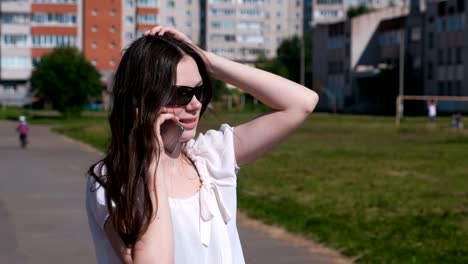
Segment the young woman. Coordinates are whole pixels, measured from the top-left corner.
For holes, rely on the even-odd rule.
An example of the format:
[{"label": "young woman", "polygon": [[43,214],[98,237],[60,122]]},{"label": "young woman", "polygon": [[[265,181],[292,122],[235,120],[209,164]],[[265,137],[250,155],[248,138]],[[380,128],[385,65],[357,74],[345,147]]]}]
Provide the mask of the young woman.
[{"label": "young woman", "polygon": [[[110,145],[103,160],[92,166],[89,171],[86,200],[88,217],[99,263],[211,263],[215,264],[245,263],[236,225],[236,174],[239,168],[259,158],[284,139],[306,119],[316,106],[319,97],[312,90],[273,74],[228,60],[200,49],[184,35],[174,29],[157,26],[137,40],[125,51],[116,73],[113,91],[113,107],[109,119],[111,134]],[[272,109],[270,113],[235,127],[224,124],[217,130],[211,130],[195,137],[197,125],[211,98],[210,78],[215,78],[242,88]],[[173,152],[166,151],[161,134],[161,124],[175,122],[184,128]]]}]

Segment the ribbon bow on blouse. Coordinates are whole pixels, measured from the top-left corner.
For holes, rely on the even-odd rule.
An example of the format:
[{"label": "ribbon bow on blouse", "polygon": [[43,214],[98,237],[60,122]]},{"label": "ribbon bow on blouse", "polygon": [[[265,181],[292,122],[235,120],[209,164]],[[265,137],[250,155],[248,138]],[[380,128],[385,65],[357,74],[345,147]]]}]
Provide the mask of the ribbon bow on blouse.
[{"label": "ribbon bow on blouse", "polygon": [[[205,247],[209,247],[210,243],[212,225],[214,224],[212,220],[217,216],[220,216],[226,225],[231,219],[231,214],[228,209],[224,204],[221,194],[209,173],[207,161],[210,160],[210,155],[218,155],[215,153],[210,153],[210,147],[205,144],[204,140],[193,140],[189,141],[186,149],[189,157],[193,162],[200,176],[202,183],[199,194],[200,204],[200,230],[201,242]],[[221,246],[222,264],[232,264],[232,254],[230,246]],[[229,245],[230,243],[229,235],[226,227],[221,229],[218,239],[222,245]]]},{"label": "ribbon bow on blouse", "polygon": [[217,188],[215,184],[211,183],[203,183],[200,192],[200,206],[201,224],[200,228],[201,234],[201,241],[203,245],[208,246],[210,242],[211,226],[211,220],[218,209],[222,217],[225,224],[229,222],[231,218],[230,212],[228,210],[224,205]]}]

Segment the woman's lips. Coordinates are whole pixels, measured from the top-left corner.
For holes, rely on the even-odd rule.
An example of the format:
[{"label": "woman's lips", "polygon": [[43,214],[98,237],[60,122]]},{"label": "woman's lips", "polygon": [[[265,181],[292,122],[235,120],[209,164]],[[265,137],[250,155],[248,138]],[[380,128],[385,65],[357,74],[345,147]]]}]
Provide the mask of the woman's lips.
[{"label": "woman's lips", "polygon": [[191,119],[180,119],[179,122],[184,128],[184,129],[188,130],[193,129],[196,127],[197,123],[197,119],[195,118]]}]

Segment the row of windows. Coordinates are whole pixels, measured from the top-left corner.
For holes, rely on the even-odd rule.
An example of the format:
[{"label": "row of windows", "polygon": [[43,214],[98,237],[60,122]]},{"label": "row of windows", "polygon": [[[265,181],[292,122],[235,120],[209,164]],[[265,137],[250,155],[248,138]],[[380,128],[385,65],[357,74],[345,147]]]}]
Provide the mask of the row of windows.
[{"label": "row of windows", "polygon": [[28,38],[26,34],[5,34],[1,36],[1,44],[7,46],[27,46],[28,42]]},{"label": "row of windows", "polygon": [[340,4],[344,3],[343,2],[343,0],[317,0],[317,4],[324,5]]},{"label": "row of windows", "polygon": [[35,47],[47,47],[66,46],[75,46],[76,44],[76,37],[71,35],[33,35],[32,38],[32,46]]},{"label": "row of windows", "polygon": [[[91,64],[95,66],[98,66],[100,62],[99,61],[97,58],[95,58],[91,60]],[[111,66],[115,66],[116,64],[116,60],[114,59],[112,59],[108,61],[108,65]]]},{"label": "row of windows", "polygon": [[25,56],[2,56],[1,59],[1,68],[4,69],[17,69],[15,70],[22,69],[30,69],[31,67],[31,60],[29,57]]},{"label": "row of windows", "polygon": [[157,15],[155,14],[139,14],[137,17],[137,22],[140,24],[153,24],[153,25],[157,23]]},{"label": "row of windows", "polygon": [[457,47],[455,48],[439,49],[438,52],[438,64],[441,65],[463,64],[463,48],[461,47]]},{"label": "row of windows", "polygon": [[[37,65],[39,61],[37,58],[31,60],[31,58],[27,56],[2,56],[1,59],[1,68],[4,69],[24,70],[33,68],[32,67],[32,65]],[[95,58],[90,62],[96,67],[99,63],[99,59]],[[108,61],[109,66],[113,66],[117,63],[115,59],[112,59]]]},{"label": "row of windows", "polygon": [[[95,32],[94,33],[99,31],[99,27],[97,25],[93,25],[91,28],[91,32]],[[116,27],[113,25],[112,24],[109,28],[109,32],[114,33],[116,31]]]},{"label": "row of windows", "polygon": [[29,14],[21,13],[2,13],[2,15],[0,17],[0,22],[3,24],[28,24],[29,22]]},{"label": "row of windows", "polygon": [[398,45],[400,42],[401,34],[400,30],[391,30],[393,31],[388,31],[382,32],[379,34],[378,41],[381,46],[392,45]]},{"label": "row of windows", "polygon": [[[235,9],[215,8],[211,8],[210,13],[214,16],[233,16],[236,14],[236,10]],[[260,10],[256,9],[242,9],[238,11],[238,15],[242,16],[246,16],[253,17],[251,16],[257,17],[262,15],[262,13]]]},{"label": "row of windows", "polygon": [[343,61],[331,61],[329,62],[328,63],[328,74],[340,74],[344,72],[344,65]]},{"label": "row of windows", "polygon": [[[270,50],[266,50],[261,48],[241,48],[237,51],[241,54],[245,56],[248,55],[262,55],[260,54],[268,55]],[[230,56],[234,55],[236,49],[232,48],[211,48],[210,51],[216,54],[223,56]]]},{"label": "row of windows", "polygon": [[159,3],[158,2],[160,1],[156,0],[137,0],[136,2],[138,7],[157,7]]},{"label": "row of windows", "polygon": [[460,81],[440,81],[437,83],[438,89],[438,95],[455,96],[461,96],[463,95],[462,86],[462,82]]},{"label": "row of windows", "polygon": [[329,9],[331,10],[319,10],[314,12],[314,16],[316,19],[331,18],[333,19],[338,18],[344,17],[344,12],[341,10],[333,10]]},{"label": "row of windows", "polygon": [[[209,4],[218,3],[234,3],[239,2],[237,3],[252,4],[263,3],[267,2],[270,3],[275,1],[273,0],[266,0],[268,1],[262,0],[208,0],[209,2]],[[296,6],[300,6],[301,5],[301,1],[297,0],[296,1]],[[278,4],[282,4],[283,2],[283,0],[276,0],[277,5]],[[291,0],[287,0],[285,1],[289,1]]]},{"label": "row of windows", "polygon": [[71,13],[67,14],[53,13],[34,13],[32,16],[32,21],[33,23],[42,24],[56,24],[75,25],[76,23],[76,14]]},{"label": "row of windows", "polygon": [[264,26],[263,22],[239,22],[237,23],[233,21],[214,21],[210,23],[213,28],[221,29],[219,28],[226,29],[236,29],[234,28],[241,29],[258,30],[262,30]]},{"label": "row of windows", "polygon": [[453,16],[441,17],[436,20],[436,31],[440,33],[441,32],[455,32],[462,31],[464,27],[464,16],[462,15],[457,15]]},{"label": "row of windows", "polygon": [[[114,49],[116,46],[115,42],[113,41],[109,43],[108,46],[109,48]],[[98,44],[97,42],[93,42],[92,44],[91,42],[91,48],[96,49],[98,48]]]},{"label": "row of windows", "polygon": [[[427,65],[427,71],[426,75],[428,80],[431,80],[436,79],[440,81],[449,80],[460,80],[464,79],[464,72],[463,74],[464,67],[463,65],[451,66],[437,66],[436,68],[432,62],[428,62]],[[437,72],[434,71],[437,69]]]},{"label": "row of windows", "polygon": [[263,36],[255,35],[242,35],[222,34],[213,34],[210,36],[210,40],[216,42],[235,42],[256,43],[263,43],[265,40]]},{"label": "row of windows", "polygon": [[451,15],[452,14],[456,12],[461,13],[463,13],[465,9],[465,7],[464,0],[457,0],[457,4],[454,6],[448,6],[448,1],[443,1],[439,2],[437,7],[439,16],[444,16],[447,14]]},{"label": "row of windows", "polygon": [[33,3],[52,3],[69,4],[76,4],[76,0],[33,0]]},{"label": "row of windows", "polygon": [[[170,16],[168,17],[167,18],[167,26],[171,26],[175,27],[179,25],[176,25],[176,21],[175,17],[171,16]],[[190,21],[185,21],[185,27],[190,27],[192,26],[192,22]]]},{"label": "row of windows", "polygon": [[[99,10],[97,8],[93,8],[91,11],[91,13],[93,16],[97,16],[99,14]],[[109,15],[111,16],[115,16],[116,14],[116,10],[113,8],[112,7],[109,11]]]},{"label": "row of windows", "polygon": [[344,36],[335,36],[337,37],[332,37],[328,39],[327,44],[327,48],[330,49],[334,49],[345,48],[346,40]]}]

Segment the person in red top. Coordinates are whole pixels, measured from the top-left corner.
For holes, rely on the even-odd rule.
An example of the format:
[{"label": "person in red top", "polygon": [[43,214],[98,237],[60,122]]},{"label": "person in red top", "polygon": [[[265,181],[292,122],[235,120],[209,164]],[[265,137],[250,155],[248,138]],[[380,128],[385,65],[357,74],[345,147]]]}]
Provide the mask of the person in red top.
[{"label": "person in red top", "polygon": [[26,120],[25,116],[20,116],[19,119],[20,124],[17,126],[17,130],[19,134],[19,137],[22,149],[23,148],[25,148],[28,142],[27,138],[29,130],[29,127],[26,121]]}]

